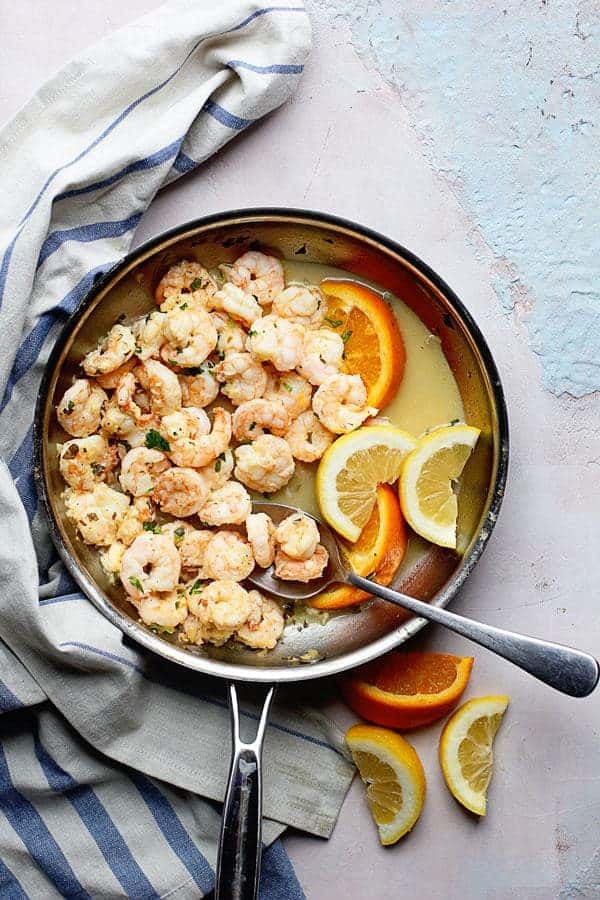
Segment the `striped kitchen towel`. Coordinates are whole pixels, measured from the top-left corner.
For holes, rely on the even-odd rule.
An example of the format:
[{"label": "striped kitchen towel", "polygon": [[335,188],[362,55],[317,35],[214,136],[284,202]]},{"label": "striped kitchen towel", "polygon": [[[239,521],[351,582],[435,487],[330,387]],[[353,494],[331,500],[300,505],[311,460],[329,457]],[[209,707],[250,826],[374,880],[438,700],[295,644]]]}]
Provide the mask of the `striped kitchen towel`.
[{"label": "striped kitchen towel", "polygon": [[[128,250],[136,226],[158,189],[201,164],[232,137],[286,100],[293,92],[310,47],[310,25],[299,0],[263,6],[253,0],[176,0],[112,35],[71,62],[38,93],[0,134],[3,199],[0,211],[0,381],[0,671],[0,896],[12,898],[93,897],[198,897],[211,890],[221,801],[228,767],[229,725],[222,684],[164,662],[126,642],[120,631],[103,618],[72,583],[52,547],[35,492],[32,469],[32,418],[40,377],[58,331],[96,279]],[[294,702],[279,702],[266,738],[265,836],[264,897],[293,899],[303,895],[277,839],[288,824],[324,837],[330,834],[353,773],[337,730],[321,713]],[[257,715],[251,703],[243,711],[250,723]]]}]

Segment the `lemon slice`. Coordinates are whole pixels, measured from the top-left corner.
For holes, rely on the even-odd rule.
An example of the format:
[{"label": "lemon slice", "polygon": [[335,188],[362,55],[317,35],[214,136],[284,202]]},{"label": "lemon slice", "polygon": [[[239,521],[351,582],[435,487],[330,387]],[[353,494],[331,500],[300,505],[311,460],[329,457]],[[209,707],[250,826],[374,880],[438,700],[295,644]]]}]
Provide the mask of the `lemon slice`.
[{"label": "lemon slice", "polygon": [[394,844],[414,826],[422,810],[426,787],[425,776],[422,764],[414,748],[398,734],[385,728],[359,724],[350,728],[346,734],[345,739],[363,781],[367,786],[367,798],[372,815],[378,828],[380,841],[384,845]]},{"label": "lemon slice", "polygon": [[400,499],[403,513],[409,524],[419,535],[436,544],[451,548],[456,548],[457,499],[453,483],[459,478],[480,434],[479,429],[466,425],[440,427],[422,438],[414,451],[410,453],[405,462],[400,481]]},{"label": "lemon slice", "polygon": [[468,701],[455,712],[445,725],[440,738],[439,751],[440,763],[447,786],[456,800],[472,812],[481,816],[486,815],[486,793],[492,776],[493,758],[492,743],[510,699],[505,696],[487,696]]},{"label": "lemon slice", "polygon": [[407,455],[416,445],[416,440],[408,433],[390,425],[365,426],[339,438],[331,445],[322,457],[316,476],[316,488],[317,498],[322,515],[332,527],[351,542],[357,541],[372,512],[376,499],[377,484],[395,482],[399,477],[403,462]]}]

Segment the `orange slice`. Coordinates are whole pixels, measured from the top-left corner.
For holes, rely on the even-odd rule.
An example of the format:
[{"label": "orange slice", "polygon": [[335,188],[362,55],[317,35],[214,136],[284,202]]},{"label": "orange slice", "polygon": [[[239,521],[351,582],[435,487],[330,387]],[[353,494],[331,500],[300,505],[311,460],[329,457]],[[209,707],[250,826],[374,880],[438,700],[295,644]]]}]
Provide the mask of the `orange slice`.
[{"label": "orange slice", "polygon": [[[388,485],[379,485],[376,490],[376,502],[370,517],[357,542],[353,544],[340,540],[350,565],[357,574],[368,576],[374,573],[374,581],[388,586],[396,572],[406,552],[408,541],[408,534],[395,489]],[[369,599],[371,595],[350,585],[337,585],[308,601],[308,605],[320,609],[337,609],[357,604]]]},{"label": "orange slice", "polygon": [[403,730],[415,728],[432,723],[446,716],[457,704],[467,685],[473,664],[473,657],[459,657],[446,654],[393,651],[385,656],[355,671],[341,682],[342,693],[349,706],[363,718],[376,724]]},{"label": "orange slice", "polygon": [[340,334],[345,343],[345,369],[348,373],[361,375],[368,389],[368,404],[381,410],[392,400],[402,380],[405,362],[405,348],[397,321],[390,308],[380,295],[368,287],[349,281],[326,279],[320,283],[322,290],[328,298],[328,310],[324,324]]}]

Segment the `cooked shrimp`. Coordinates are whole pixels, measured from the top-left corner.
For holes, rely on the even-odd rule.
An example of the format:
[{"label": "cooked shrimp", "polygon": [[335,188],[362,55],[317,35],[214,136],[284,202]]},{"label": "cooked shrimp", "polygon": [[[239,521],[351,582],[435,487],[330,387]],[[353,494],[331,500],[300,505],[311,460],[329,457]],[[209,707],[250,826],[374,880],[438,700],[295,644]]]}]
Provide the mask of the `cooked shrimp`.
[{"label": "cooked shrimp", "polygon": [[275,548],[275,527],[270,517],[264,513],[248,514],[245,522],[247,535],[256,564],[264,568],[268,568],[274,562]]},{"label": "cooked shrimp", "polygon": [[213,402],[216,398],[219,392],[219,384],[215,377],[211,368],[207,365],[201,367],[197,374],[191,375],[179,375],[179,381],[182,393],[182,405],[185,407],[193,407],[204,408]]},{"label": "cooked shrimp", "polygon": [[249,597],[252,604],[252,611],[245,624],[237,629],[236,638],[253,649],[273,649],[283,632],[285,622],[283,613],[279,605],[273,598],[263,596],[257,590],[249,591]]},{"label": "cooked shrimp", "polygon": [[257,251],[248,251],[241,256],[230,266],[220,266],[228,280],[255,297],[262,306],[270,304],[283,289],[285,284],[282,263],[276,258]]},{"label": "cooked shrimp", "polygon": [[235,477],[252,490],[268,493],[275,492],[287,484],[294,474],[295,466],[291,451],[284,439],[270,435],[262,435],[251,444],[241,445],[235,450],[236,462],[234,473]]},{"label": "cooked shrimp", "polygon": [[223,529],[216,533],[207,547],[204,560],[204,569],[211,579],[218,580],[225,579],[237,582],[244,580],[252,571],[254,567],[254,558],[249,544],[239,533]]},{"label": "cooked shrimp", "polygon": [[149,449],[145,447],[137,447],[127,452],[121,463],[121,470],[119,478],[122,489],[136,497],[147,495],[153,492],[157,477],[171,467],[166,455],[157,449]]},{"label": "cooked shrimp", "polygon": [[131,505],[126,511],[125,515],[121,521],[117,530],[117,540],[127,546],[131,545],[136,538],[144,531],[144,523],[152,521],[154,514],[154,510],[149,498],[143,497],[138,497],[133,500]]},{"label": "cooked shrimp", "polygon": [[145,443],[147,429],[151,427],[158,428],[159,424],[159,419],[148,421],[143,427],[137,424],[132,416],[120,409],[113,394],[103,410],[101,425],[104,432],[125,442],[131,447],[139,447]]},{"label": "cooked shrimp", "polygon": [[103,407],[107,401],[107,395],[103,389],[87,379],[77,379],[66,391],[56,408],[57,417],[60,424],[65,431],[75,437],[87,437],[99,429]]},{"label": "cooked shrimp", "polygon": [[140,618],[145,624],[165,629],[168,633],[184,622],[188,614],[186,595],[182,590],[174,590],[166,592],[153,592],[139,600],[137,607]]},{"label": "cooked shrimp", "polygon": [[156,482],[153,495],[163,512],[176,516],[185,518],[196,514],[203,505],[207,498],[210,491],[210,486],[206,478],[199,474],[195,469],[186,467],[174,467],[161,474]]},{"label": "cooked shrimp", "polygon": [[[175,414],[162,418],[161,429],[167,437],[170,448],[167,453],[176,464],[193,468],[201,468],[209,465],[228,449],[232,434],[231,417],[230,413],[219,407],[214,409],[212,429],[206,434],[206,428],[210,429],[210,421],[204,410],[188,407]],[[200,420],[200,412],[204,418]]]},{"label": "cooked shrimp", "polygon": [[160,426],[160,433],[165,439],[168,445],[166,449],[170,459],[177,465],[181,466],[196,467],[196,442],[201,436],[205,436],[210,432],[211,426],[210,420],[203,408],[186,407],[163,417]]},{"label": "cooked shrimp", "polygon": [[74,521],[82,538],[85,543],[101,546],[108,546],[116,541],[118,527],[130,504],[130,498],[100,482],[90,491],[76,491],[70,488],[66,489],[63,495],[67,517]]},{"label": "cooked shrimp", "polygon": [[112,582],[116,582],[120,573],[122,564],[122,560],[126,547],[123,543],[115,540],[104,552],[100,552],[99,557],[102,568],[109,577]]},{"label": "cooked shrimp", "polygon": [[285,438],[294,457],[304,462],[313,462],[321,458],[325,451],[333,442],[335,435],[321,424],[317,417],[310,409],[301,414],[294,420],[285,434]]},{"label": "cooked shrimp", "polygon": [[304,327],[281,317],[270,314],[254,322],[249,332],[245,348],[258,360],[271,362],[278,371],[289,371],[298,367],[302,359],[304,335],[305,331]]},{"label": "cooked shrimp", "polygon": [[220,630],[228,629],[232,632],[245,623],[252,610],[252,603],[246,590],[232,579],[217,579],[202,588],[198,593],[188,592],[187,599],[189,610],[203,624],[215,627]]},{"label": "cooked shrimp", "polygon": [[135,368],[135,375],[142,386],[149,394],[151,409],[156,416],[164,416],[179,409],[182,399],[181,388],[176,374],[160,362],[153,359],[148,359]]},{"label": "cooked shrimp", "polygon": [[217,331],[217,343],[216,350],[221,354],[233,351],[243,351],[245,347],[246,333],[242,327],[229,315],[225,312],[216,311],[211,313],[211,319]]},{"label": "cooked shrimp", "polygon": [[275,557],[275,575],[283,580],[306,582],[321,576],[328,562],[328,553],[324,546],[319,544],[312,556],[305,560],[299,560],[288,556],[281,550],[277,551]]},{"label": "cooked shrimp", "polygon": [[124,375],[131,371],[137,364],[137,360],[135,357],[131,357],[128,361],[118,368],[111,372],[104,375],[95,376],[97,382],[104,390],[112,390],[116,388],[123,375]]},{"label": "cooked shrimp", "polygon": [[186,301],[195,305],[205,305],[207,298],[216,291],[217,287],[216,281],[202,265],[194,261],[183,260],[170,267],[160,281],[155,291],[155,299],[157,304],[162,304],[170,298],[175,298],[175,303],[181,297],[181,302]]},{"label": "cooked shrimp", "polygon": [[268,377],[267,386],[263,395],[265,399],[280,401],[287,410],[291,419],[295,418],[306,410],[310,408],[313,388],[306,378],[294,372],[290,372],[276,376],[270,373]]},{"label": "cooked shrimp", "polygon": [[180,549],[186,535],[195,531],[194,526],[188,522],[183,520],[175,520],[159,526],[159,532],[167,536],[172,542],[176,548]]},{"label": "cooked shrimp", "polygon": [[342,362],[344,350],[344,343],[338,334],[328,329],[320,329],[313,331],[307,331],[305,335],[301,359],[297,370],[314,385],[320,385],[338,373]]},{"label": "cooked shrimp", "polygon": [[227,524],[242,524],[250,513],[252,506],[250,497],[246,489],[239,482],[228,481],[225,485],[211,492],[208,499],[198,513],[198,518],[204,523],[211,526],[219,526]]},{"label": "cooked shrimp", "polygon": [[370,416],[377,415],[378,409],[367,406],[367,391],[362,378],[358,375],[339,374],[331,378],[319,387],[313,398],[313,410],[325,427],[336,434],[343,434],[355,430]]},{"label": "cooked shrimp", "polygon": [[214,533],[209,530],[201,530],[193,529],[185,533],[179,545],[179,551],[184,569],[192,569],[196,570],[196,578],[207,579],[208,576],[205,570],[205,559],[208,546],[213,538]]},{"label": "cooked shrimp", "polygon": [[262,309],[255,297],[233,284],[227,283],[212,296],[210,302],[212,309],[222,311],[247,326],[252,326],[262,315]]},{"label": "cooked shrimp", "polygon": [[320,539],[320,535],[316,522],[312,518],[301,513],[293,513],[281,522],[277,527],[275,533],[275,539],[281,550],[287,556],[296,560],[308,560],[315,552]]},{"label": "cooked shrimp", "polygon": [[183,624],[183,632],[185,641],[199,645],[206,643],[212,644],[218,647],[227,642],[233,633],[233,629],[218,629],[214,626],[203,624],[193,615],[188,615]]},{"label": "cooked shrimp", "polygon": [[163,312],[154,311],[148,315],[139,319],[132,324],[132,329],[136,342],[135,352],[138,358],[143,361],[150,358],[159,356],[160,349],[165,341],[164,328],[166,320],[166,316]]},{"label": "cooked shrimp", "polygon": [[271,312],[274,314],[310,328],[315,328],[321,325],[325,317],[326,307],[325,299],[319,287],[293,283],[289,285],[274,298]]},{"label": "cooked shrimp", "polygon": [[155,418],[150,409],[150,400],[147,394],[139,389],[139,387],[136,376],[133,372],[128,372],[122,376],[118,383],[112,399],[113,399],[121,410],[133,419],[137,426],[145,426]]},{"label": "cooked shrimp", "polygon": [[214,371],[218,380],[223,383],[222,392],[236,405],[262,397],[267,384],[267,375],[261,363],[255,360],[249,352],[226,352],[224,359],[216,367]]},{"label": "cooked shrimp", "polygon": [[155,592],[173,591],[176,587],[180,576],[181,564],[179,553],[167,536],[150,532],[145,532],[138,536],[125,552],[123,556],[120,578],[127,594],[136,599]]},{"label": "cooked shrimp", "polygon": [[167,341],[162,347],[160,352],[161,358],[171,366],[186,368],[200,366],[215,348],[217,344],[217,332],[213,322],[207,310],[203,308],[184,308],[178,307],[166,314],[166,320],[164,326],[164,334]]},{"label": "cooked shrimp", "polygon": [[228,482],[232,474],[235,464],[233,452],[229,449],[218,455],[213,463],[201,468],[201,472],[208,480],[211,486],[211,490],[215,491],[220,488]]},{"label": "cooked shrimp", "polygon": [[117,459],[116,452],[101,435],[96,434],[91,436],[67,441],[61,446],[59,456],[59,469],[64,480],[72,487],[78,490],[92,490],[97,481],[104,481],[116,465]]},{"label": "cooked shrimp", "polygon": [[274,400],[256,399],[244,402],[234,411],[232,419],[233,433],[238,440],[254,440],[264,434],[263,427],[275,432],[285,432],[290,424],[290,417],[284,405],[280,401]]},{"label": "cooked shrimp", "polygon": [[117,324],[112,327],[106,337],[102,340],[97,348],[86,355],[81,363],[86,374],[90,376],[104,375],[118,369],[134,355],[136,345],[133,333],[128,327]]}]

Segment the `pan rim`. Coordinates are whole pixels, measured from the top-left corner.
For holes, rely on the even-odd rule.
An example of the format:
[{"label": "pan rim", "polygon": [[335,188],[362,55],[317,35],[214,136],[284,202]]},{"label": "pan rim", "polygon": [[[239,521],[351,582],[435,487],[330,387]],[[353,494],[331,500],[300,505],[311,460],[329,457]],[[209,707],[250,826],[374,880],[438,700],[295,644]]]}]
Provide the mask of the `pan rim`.
[{"label": "pan rim", "polygon": [[200,228],[244,222],[291,220],[304,224],[327,225],[352,233],[356,238],[376,244],[406,261],[441,293],[464,323],[467,334],[477,349],[489,387],[497,429],[498,445],[495,449],[495,476],[489,485],[487,510],[469,550],[448,582],[430,601],[433,606],[446,607],[461,588],[481,557],[489,541],[501,507],[507,479],[509,451],[509,425],[504,392],[493,356],[481,331],[471,314],[454,291],[430,266],[401,244],[365,226],[342,217],[314,210],[280,207],[251,207],[210,214],[184,223],[153,237],[128,253],[99,277],[66,322],[49,356],[40,385],[34,416],[33,437],[34,478],[39,499],[48,523],[52,539],[68,571],[85,594],[103,615],[136,643],[168,660],[205,674],[237,681],[272,683],[303,681],[337,674],[365,663],[396,647],[416,634],[428,623],[425,619],[415,617],[382,637],[340,656],[307,664],[290,662],[288,666],[264,667],[226,662],[190,653],[149,632],[109,604],[94,581],[87,576],[65,544],[50,499],[43,460],[44,440],[44,411],[57,360],[80,319],[106,285],[123,271],[162,246]]}]

